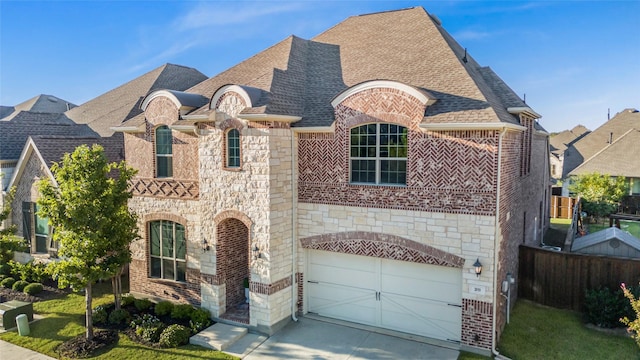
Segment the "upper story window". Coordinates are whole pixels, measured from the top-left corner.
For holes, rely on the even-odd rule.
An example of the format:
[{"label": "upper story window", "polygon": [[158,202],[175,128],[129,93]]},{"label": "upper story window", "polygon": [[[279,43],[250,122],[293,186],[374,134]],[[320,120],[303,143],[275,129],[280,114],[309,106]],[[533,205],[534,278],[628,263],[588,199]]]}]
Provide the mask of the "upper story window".
[{"label": "upper story window", "polygon": [[384,123],[376,123],[359,126],[351,129],[350,136],[350,159],[351,183],[357,183],[406,185],[407,139],[407,128],[399,125]]},{"label": "upper story window", "polygon": [[226,137],[226,168],[236,168],[240,167],[240,131],[236,129],[232,129],[227,132]]},{"label": "upper story window", "polygon": [[150,277],[179,281],[183,282],[186,281],[186,248],[185,229],[183,225],[169,221],[162,220],[150,222],[149,226],[150,256]]},{"label": "upper story window", "polygon": [[159,127],[155,131],[156,168],[156,175],[158,178],[171,177],[173,176],[172,156],[172,136],[171,129],[167,126],[164,125]]}]

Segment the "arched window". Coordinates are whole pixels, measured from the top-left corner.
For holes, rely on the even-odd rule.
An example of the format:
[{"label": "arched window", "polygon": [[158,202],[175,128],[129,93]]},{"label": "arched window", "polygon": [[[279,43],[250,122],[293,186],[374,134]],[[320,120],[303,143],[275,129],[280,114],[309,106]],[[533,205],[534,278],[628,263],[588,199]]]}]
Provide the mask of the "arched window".
[{"label": "arched window", "polygon": [[150,259],[150,277],[179,281],[183,282],[186,281],[186,248],[185,229],[183,225],[174,222],[163,220],[153,221],[149,223]]},{"label": "arched window", "polygon": [[386,184],[401,185],[406,185],[407,139],[407,128],[399,125],[384,123],[376,123],[359,126],[351,129],[350,136],[350,174],[352,183]]},{"label": "arched window", "polygon": [[226,168],[235,168],[240,167],[240,131],[236,129],[232,129],[227,132],[226,137]]},{"label": "arched window", "polygon": [[172,136],[171,129],[167,126],[164,125],[157,128],[155,132],[156,167],[156,175],[158,178],[171,177],[173,176],[172,155]]}]

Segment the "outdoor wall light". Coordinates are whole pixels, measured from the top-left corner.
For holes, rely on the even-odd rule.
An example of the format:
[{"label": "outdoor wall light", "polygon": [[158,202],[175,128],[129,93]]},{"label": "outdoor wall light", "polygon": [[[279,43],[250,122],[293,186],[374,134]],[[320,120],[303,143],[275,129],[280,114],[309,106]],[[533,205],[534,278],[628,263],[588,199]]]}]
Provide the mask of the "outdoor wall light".
[{"label": "outdoor wall light", "polygon": [[483,267],[478,258],[474,264],[473,265],[475,269],[475,272],[477,276],[478,278],[482,272],[482,267]]},{"label": "outdoor wall light", "polygon": [[206,238],[204,238],[202,244],[203,251],[208,251],[210,250],[210,246],[207,242]]}]

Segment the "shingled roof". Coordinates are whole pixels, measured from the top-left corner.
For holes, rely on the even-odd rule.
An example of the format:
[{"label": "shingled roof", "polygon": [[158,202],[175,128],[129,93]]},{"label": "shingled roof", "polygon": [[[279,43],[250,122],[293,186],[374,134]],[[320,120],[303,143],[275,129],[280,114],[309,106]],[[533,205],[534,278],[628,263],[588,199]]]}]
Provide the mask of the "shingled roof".
[{"label": "shingled roof", "polygon": [[635,177],[640,179],[640,161],[637,159],[640,154],[640,129],[632,129],[604,148],[570,172],[569,175],[578,175],[596,172],[602,174],[608,174],[614,176]]},{"label": "shingled roof", "polygon": [[[355,85],[372,80],[390,80],[400,82],[431,93],[437,98],[437,102],[427,108],[424,123],[519,123],[516,117],[508,112],[507,107],[528,107],[491,69],[479,66],[444,29],[438,20],[429,15],[422,7],[351,17],[310,40],[291,36],[231,68],[187,90],[211,98],[216,90],[227,84],[245,85],[263,90],[265,94],[260,103],[244,112],[299,116],[303,119],[292,126],[329,126],[335,121],[331,100],[341,92]],[[206,105],[192,113],[205,113],[209,109]]]},{"label": "shingled roof", "polygon": [[31,136],[33,143],[38,150],[46,164],[49,168],[55,162],[60,162],[64,154],[73,152],[75,148],[81,145],[93,146],[94,144],[101,145],[104,149],[105,155],[109,162],[119,162],[124,160],[124,137],[122,133],[117,133],[110,137],[95,138],[89,137],[46,136]]},{"label": "shingled roof", "polygon": [[77,106],[77,105],[60,98],[51,95],[41,94],[14,106],[3,106],[0,112],[0,119],[5,120],[9,120],[22,111],[28,111],[38,113],[63,113]]},{"label": "shingled roof", "polygon": [[576,125],[573,129],[569,130],[565,130],[561,132],[556,134],[552,134],[549,139],[550,144],[552,148],[552,152],[558,154],[562,153],[572,144],[588,134],[590,130],[582,125]]},{"label": "shingled roof", "polygon": [[140,104],[146,95],[155,90],[166,89],[182,91],[206,79],[206,76],[195,69],[173,64],[166,64],[97,97],[65,113],[72,120],[80,124],[86,124],[101,136],[110,136],[115,132],[110,128],[117,126],[141,113]]},{"label": "shingled roof", "polygon": [[99,137],[96,133],[86,125],[80,125],[75,123],[69,119],[63,114],[49,113],[38,113],[27,111],[21,111],[10,120],[6,121],[0,121],[0,160],[5,160],[14,161],[18,159],[23,148],[29,136],[38,135],[53,135],[70,136]]},{"label": "shingled roof", "polygon": [[[581,164],[617,140],[622,136],[632,129],[640,130],[640,112],[635,109],[625,109],[617,114],[612,118],[601,126],[568,147],[565,152],[563,170],[563,178],[567,176]],[[637,160],[639,153],[623,152],[621,154],[623,158],[628,157]],[[623,161],[620,158],[615,161]]]},{"label": "shingled roof", "polygon": [[[93,146],[95,144],[101,145],[109,162],[119,162],[124,160],[124,135],[121,133],[108,137],[57,136],[43,135],[30,136],[25,143],[20,155],[20,160],[8,186],[9,187],[15,186],[20,180],[29,161],[30,155],[35,154],[49,169],[55,162],[60,162],[65,154],[73,152],[78,146],[83,145]],[[116,176],[117,172],[115,170],[110,176]]]}]

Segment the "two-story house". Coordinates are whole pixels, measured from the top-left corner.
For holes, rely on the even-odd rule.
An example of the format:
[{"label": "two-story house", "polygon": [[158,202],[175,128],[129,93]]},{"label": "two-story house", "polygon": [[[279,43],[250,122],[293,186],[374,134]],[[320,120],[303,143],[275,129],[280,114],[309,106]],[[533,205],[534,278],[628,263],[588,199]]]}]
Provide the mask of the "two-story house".
[{"label": "two-story house", "polygon": [[[142,113],[113,129],[124,133],[127,163],[140,171],[131,186],[134,194],[129,207],[138,213],[141,239],[132,245],[133,260],[130,266],[130,291],[140,295],[196,304],[209,309],[216,320],[239,323],[269,334],[300,314],[313,314],[440,340],[452,346],[487,351],[494,348],[506,318],[507,305],[501,284],[518,273],[518,245],[537,244],[548,224],[549,166],[548,135],[535,121],[541,116],[524,103],[490,68],[480,66],[444,29],[438,19],[418,7],[351,17],[310,40],[292,36],[186,91],[160,90],[151,92],[141,103]],[[244,295],[245,278],[248,284],[249,304]]]}]

